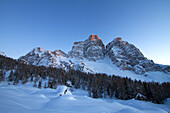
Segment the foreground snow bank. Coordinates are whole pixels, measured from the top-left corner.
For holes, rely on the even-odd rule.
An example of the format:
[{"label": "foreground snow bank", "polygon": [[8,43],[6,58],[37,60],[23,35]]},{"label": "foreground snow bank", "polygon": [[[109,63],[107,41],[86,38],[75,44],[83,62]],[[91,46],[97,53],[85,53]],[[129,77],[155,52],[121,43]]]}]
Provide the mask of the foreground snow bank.
[{"label": "foreground snow bank", "polygon": [[66,86],[58,86],[57,90],[51,89],[39,89],[31,86],[34,84],[27,83],[29,84],[13,86],[14,85],[7,85],[7,84],[3,82],[4,83],[0,83],[0,113],[32,113],[64,113],[130,113],[137,113],[135,112],[142,113],[166,113],[170,112],[170,99],[168,99],[166,103],[163,105],[154,104],[149,102],[140,101],[134,100],[130,100],[126,101],[114,99],[94,99],[87,96],[87,92],[79,89],[74,89],[74,93],[73,91],[72,94]]}]

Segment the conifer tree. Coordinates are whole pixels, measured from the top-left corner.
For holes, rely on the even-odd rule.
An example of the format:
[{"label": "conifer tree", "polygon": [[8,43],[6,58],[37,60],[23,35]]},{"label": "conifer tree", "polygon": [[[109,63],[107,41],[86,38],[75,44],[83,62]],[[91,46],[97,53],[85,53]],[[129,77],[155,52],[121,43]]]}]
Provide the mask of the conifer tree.
[{"label": "conifer tree", "polygon": [[38,88],[42,89],[40,88],[42,88],[41,84],[41,80],[40,80],[38,86]]}]

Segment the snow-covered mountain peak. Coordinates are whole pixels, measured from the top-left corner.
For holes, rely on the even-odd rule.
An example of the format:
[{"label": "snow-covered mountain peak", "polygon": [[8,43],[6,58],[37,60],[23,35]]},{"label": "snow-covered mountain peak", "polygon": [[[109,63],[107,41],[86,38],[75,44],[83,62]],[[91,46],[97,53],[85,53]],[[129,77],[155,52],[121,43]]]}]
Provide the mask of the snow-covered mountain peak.
[{"label": "snow-covered mountain peak", "polygon": [[61,60],[59,59],[64,59],[66,58],[66,54],[62,51],[60,50],[56,50],[53,52],[49,50],[46,50],[41,47],[36,47],[24,56],[20,57],[19,60],[26,61],[27,61],[28,64],[42,66],[40,65],[46,66],[59,67],[61,66],[59,66],[61,62],[60,62]]},{"label": "snow-covered mountain peak", "polygon": [[35,47],[37,48],[33,48],[26,56],[34,56],[38,55],[40,57],[47,56],[54,57],[58,57],[63,56],[61,57],[65,57],[68,55],[66,53],[59,49],[59,50],[52,51],[43,49],[42,47]]},{"label": "snow-covered mountain peak", "polygon": [[96,35],[90,35],[88,39],[84,41],[84,55],[86,59],[94,61],[102,59],[104,59],[105,55],[105,47],[101,39]]},{"label": "snow-covered mountain peak", "polygon": [[118,37],[113,40],[114,41],[123,41],[121,37]]},{"label": "snow-covered mountain peak", "polygon": [[94,44],[97,45],[102,46],[103,49],[104,47],[104,45],[102,41],[99,37],[98,35],[90,35],[88,39],[83,42],[87,44],[86,45],[90,44]]},{"label": "snow-covered mountain peak", "polygon": [[37,53],[46,51],[41,47],[36,47],[32,49],[32,52]]},{"label": "snow-covered mountain peak", "polygon": [[68,51],[68,57],[79,59],[83,59],[84,57],[84,42],[82,41],[78,42],[74,42],[74,46],[73,44],[72,49],[69,53]]},{"label": "snow-covered mountain peak", "polygon": [[144,56],[140,50],[132,44],[128,43],[127,41],[123,41],[119,36],[118,38],[116,38],[108,44],[106,46],[106,53],[112,61],[116,66],[120,67],[120,69],[124,70],[128,70],[133,71],[137,74],[143,74],[150,71],[159,71],[168,72],[170,71],[166,71],[163,66],[156,64],[151,60],[150,60],[145,57]]},{"label": "snow-covered mountain peak", "polygon": [[100,36],[94,35],[90,35],[88,39],[84,41],[76,42],[74,44],[71,51],[68,54],[69,57],[80,59],[84,59],[84,58],[88,60],[93,61],[99,60],[104,58],[105,54],[105,47],[102,41],[99,37]]}]

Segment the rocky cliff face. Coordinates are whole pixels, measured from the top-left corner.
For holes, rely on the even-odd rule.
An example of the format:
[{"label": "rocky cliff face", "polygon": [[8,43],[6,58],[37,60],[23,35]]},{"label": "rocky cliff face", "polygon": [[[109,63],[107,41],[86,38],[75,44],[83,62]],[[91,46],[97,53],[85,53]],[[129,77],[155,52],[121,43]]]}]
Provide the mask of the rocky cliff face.
[{"label": "rocky cliff face", "polygon": [[72,48],[72,49],[68,54],[68,56],[72,58],[83,59],[84,57],[84,42],[82,41],[80,42],[75,42]]},{"label": "rocky cliff face", "polygon": [[92,60],[94,61],[102,59],[105,57],[105,47],[101,39],[96,35],[91,35],[86,41],[85,39],[84,50],[84,54],[85,58],[89,59],[87,60]]},{"label": "rocky cliff face", "polygon": [[[163,68],[166,68],[160,65],[156,64],[151,60],[146,59],[139,49],[134,46],[134,45],[122,40],[119,36],[118,38],[116,38],[106,46],[106,52],[110,59],[112,60],[113,64],[115,64],[123,70],[129,70],[133,71],[137,74],[144,74],[145,72],[152,71],[162,71],[169,72]],[[165,67],[167,68],[169,67]]]},{"label": "rocky cliff face", "polygon": [[70,57],[74,57],[79,59],[83,59],[86,58],[86,59],[94,61],[102,59],[105,57],[105,47],[101,39],[96,35],[90,35],[88,39],[84,41],[79,42],[75,42],[73,46],[71,51],[69,52],[68,56]]}]

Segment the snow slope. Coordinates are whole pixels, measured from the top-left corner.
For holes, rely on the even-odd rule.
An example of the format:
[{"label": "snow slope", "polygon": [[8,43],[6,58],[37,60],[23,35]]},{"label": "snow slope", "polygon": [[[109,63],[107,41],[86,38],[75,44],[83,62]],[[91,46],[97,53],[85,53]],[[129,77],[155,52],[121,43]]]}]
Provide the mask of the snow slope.
[{"label": "snow slope", "polygon": [[[95,61],[82,60],[82,61],[84,64],[84,66],[89,68],[90,70],[91,68],[91,72],[96,73],[105,73],[109,75],[113,75],[113,74],[117,76],[132,78],[130,79],[135,80],[139,80],[149,82],[153,82],[151,81],[157,82],[161,82],[159,83],[166,82],[170,82],[170,75],[169,73],[159,72],[161,71],[149,72],[144,73],[146,74],[140,75],[136,74],[132,71],[124,70],[120,70],[120,68],[113,64],[112,64],[111,60],[107,57],[106,57],[102,60],[98,60],[94,62]],[[74,62],[77,62],[75,61],[71,60]],[[85,70],[84,70],[85,72],[87,71]],[[144,76],[145,75],[147,76]]]},{"label": "snow slope", "polygon": [[[70,93],[69,88],[64,96],[64,93],[67,88],[66,86],[58,86],[57,90],[51,89],[39,89],[31,86],[34,84],[28,83],[24,85],[16,85],[18,86],[9,85],[8,86],[6,82],[1,82],[0,85],[0,113],[53,113],[129,113],[127,112],[134,113],[166,113],[170,112],[170,99],[167,100],[164,105],[152,104],[154,103],[141,101],[133,100],[128,100],[126,101],[114,99],[94,99],[87,96],[87,92],[83,90],[79,89],[74,89],[74,91]],[[62,96],[59,95],[61,94]]]}]

